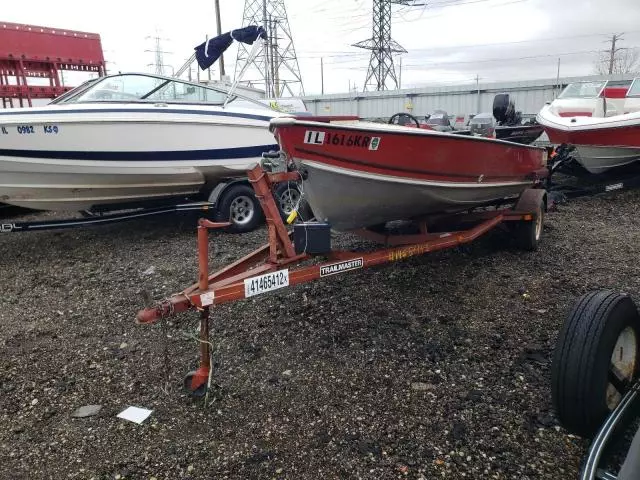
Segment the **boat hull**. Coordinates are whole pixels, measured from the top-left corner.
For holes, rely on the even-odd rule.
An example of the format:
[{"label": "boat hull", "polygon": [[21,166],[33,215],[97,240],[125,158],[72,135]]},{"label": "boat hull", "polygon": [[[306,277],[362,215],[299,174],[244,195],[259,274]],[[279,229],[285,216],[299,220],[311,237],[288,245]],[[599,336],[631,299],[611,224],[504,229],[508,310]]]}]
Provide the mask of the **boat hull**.
[{"label": "boat hull", "polygon": [[547,105],[538,116],[538,120],[544,127],[551,142],[555,144],[568,144],[576,147],[574,158],[590,173],[598,174],[603,173],[611,169],[624,166],[640,160],[640,114],[634,113],[603,118],[587,117],[558,117]]},{"label": "boat hull", "polygon": [[146,107],[111,109],[87,108],[82,109],[46,108],[20,114],[0,114],[0,202],[29,208],[47,210],[82,210],[101,205],[113,205],[178,196],[194,196],[223,178],[244,176],[246,170],[258,162],[263,152],[278,148],[268,130],[269,117],[223,115],[212,115],[205,110],[163,109]]},{"label": "boat hull", "polygon": [[479,183],[474,185],[443,182],[410,181],[404,178],[382,175],[364,174],[360,171],[330,166],[324,164],[297,158],[295,162],[307,172],[309,181],[305,182],[304,191],[316,217],[328,221],[335,230],[348,230],[375,225],[398,219],[407,219],[435,213],[455,212],[485,204],[489,204],[497,200],[516,196],[529,186],[531,182],[519,182],[483,185]]},{"label": "boat hull", "polygon": [[497,139],[502,140],[525,144],[531,144],[540,137],[544,130],[542,126],[538,125],[521,125],[517,126],[502,126],[496,127],[495,131]]},{"label": "boat hull", "polygon": [[640,147],[618,147],[604,146],[582,145],[577,145],[574,154],[575,159],[589,172],[595,174],[601,174],[612,169],[626,166],[640,160]]},{"label": "boat hull", "polygon": [[316,217],[328,221],[335,230],[351,230],[396,220],[409,219],[430,214],[458,211],[515,197],[545,174],[546,153],[543,149],[483,138],[462,136],[423,130],[374,124],[348,125],[329,125],[318,122],[273,120],[272,124],[281,147],[302,173],[304,192]]}]

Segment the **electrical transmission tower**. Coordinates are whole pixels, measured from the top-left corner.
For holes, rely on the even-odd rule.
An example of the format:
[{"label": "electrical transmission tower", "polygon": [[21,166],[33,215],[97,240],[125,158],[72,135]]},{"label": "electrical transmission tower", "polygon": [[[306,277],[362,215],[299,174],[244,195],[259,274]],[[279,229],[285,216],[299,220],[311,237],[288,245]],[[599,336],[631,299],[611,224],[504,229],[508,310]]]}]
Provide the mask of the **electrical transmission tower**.
[{"label": "electrical transmission tower", "polygon": [[148,49],[144,51],[146,52],[154,54],[154,62],[147,65],[154,68],[154,73],[161,75],[165,75],[165,67],[167,66],[164,62],[164,55],[172,53],[173,52],[162,51],[162,41],[167,39],[161,37],[159,31],[156,31],[156,35],[152,37],[147,35],[146,39],[153,39],[155,48],[151,50]]},{"label": "electrical transmission tower", "polygon": [[372,38],[357,43],[352,46],[369,50],[372,52],[364,87],[365,92],[370,88],[374,90],[387,90],[389,81],[393,82],[393,88],[398,89],[398,82],[393,57],[393,53],[408,53],[404,48],[391,38],[391,30],[392,4],[407,6],[421,6],[425,4],[418,4],[413,0],[373,0],[373,31]]},{"label": "electrical transmission tower", "polygon": [[[303,83],[291,33],[284,0],[245,0],[245,5],[242,26],[255,25],[262,25],[267,33],[267,39],[263,49],[250,63],[242,82],[254,87],[260,88],[264,87],[267,98],[279,98],[287,91],[291,96],[304,95]],[[250,59],[249,54],[251,48],[240,42],[235,69],[236,77]]]}]

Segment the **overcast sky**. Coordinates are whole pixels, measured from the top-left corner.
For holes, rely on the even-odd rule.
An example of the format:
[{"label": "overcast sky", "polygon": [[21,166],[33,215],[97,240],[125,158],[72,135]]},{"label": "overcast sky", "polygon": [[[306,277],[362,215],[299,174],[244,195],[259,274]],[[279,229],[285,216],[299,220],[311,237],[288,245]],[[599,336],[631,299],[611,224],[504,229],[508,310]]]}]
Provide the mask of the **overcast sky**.
[{"label": "overcast sky", "polygon": [[[593,74],[598,51],[610,47],[607,43],[612,33],[624,33],[623,47],[640,47],[640,0],[434,0],[426,7],[394,7],[392,35],[409,53],[403,55],[402,88],[440,84],[473,83],[477,74],[482,82],[556,77],[558,58],[561,58],[561,76]],[[71,1],[29,0],[27,8],[24,2],[3,2],[1,20],[10,22],[24,23],[95,32],[101,35],[109,71],[149,71],[153,58],[154,41],[149,38],[159,30],[165,54],[165,63],[177,68],[192,54],[193,47],[215,32],[214,0],[194,0],[179,2],[140,0],[109,0],[105,2],[83,2]],[[286,5],[307,95],[320,93],[320,58],[324,57],[325,93],[345,92],[353,82],[362,90],[370,53],[349,45],[371,37],[372,0],[287,0]],[[244,0],[220,0],[223,31],[241,27]],[[237,50],[233,46],[226,55],[227,70],[232,72]]]}]

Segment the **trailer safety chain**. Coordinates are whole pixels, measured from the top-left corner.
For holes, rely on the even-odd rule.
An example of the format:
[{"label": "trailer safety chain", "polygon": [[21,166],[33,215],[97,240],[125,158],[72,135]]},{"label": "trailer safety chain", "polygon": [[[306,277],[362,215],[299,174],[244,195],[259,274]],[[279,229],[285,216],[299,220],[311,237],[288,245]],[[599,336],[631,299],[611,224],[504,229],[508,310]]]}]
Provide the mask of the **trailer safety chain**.
[{"label": "trailer safety chain", "polygon": [[[163,300],[159,305],[161,313],[160,319],[163,349],[163,355],[164,377],[165,385],[162,389],[167,396],[171,393],[170,370],[171,367],[168,350],[168,319],[174,312],[173,304],[167,300]],[[165,309],[168,313],[164,315]]]},{"label": "trailer safety chain", "polygon": [[163,338],[163,354],[164,376],[165,385],[163,390],[166,395],[169,395],[171,391],[170,374],[170,363],[168,351],[168,343],[167,328],[168,318],[162,318],[160,321],[161,325],[161,329]]}]

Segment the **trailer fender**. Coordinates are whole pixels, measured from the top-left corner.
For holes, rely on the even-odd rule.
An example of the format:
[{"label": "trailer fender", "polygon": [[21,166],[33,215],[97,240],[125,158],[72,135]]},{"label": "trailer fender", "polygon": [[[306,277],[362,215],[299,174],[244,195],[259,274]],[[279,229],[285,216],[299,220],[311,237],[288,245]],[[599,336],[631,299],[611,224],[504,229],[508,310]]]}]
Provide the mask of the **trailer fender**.
[{"label": "trailer fender", "polygon": [[523,212],[529,212],[533,213],[538,211],[537,210],[542,203],[545,213],[547,210],[547,193],[545,189],[539,188],[529,188],[522,193],[518,199],[514,208],[516,211]]},{"label": "trailer fender", "polygon": [[242,184],[250,186],[249,181],[245,178],[240,178],[236,179],[224,179],[215,185],[213,189],[210,193],[208,198],[208,202],[217,205],[219,200],[225,192],[231,187],[238,184]]}]

